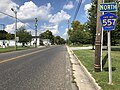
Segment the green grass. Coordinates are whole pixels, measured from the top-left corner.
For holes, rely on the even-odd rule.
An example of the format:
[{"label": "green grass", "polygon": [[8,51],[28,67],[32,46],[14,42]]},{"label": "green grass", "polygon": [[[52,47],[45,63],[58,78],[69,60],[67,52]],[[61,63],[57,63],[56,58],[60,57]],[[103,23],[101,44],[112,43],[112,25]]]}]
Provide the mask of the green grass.
[{"label": "green grass", "polygon": [[78,44],[74,45],[72,45],[72,44],[68,46],[73,47],[87,47],[92,45],[90,44],[80,44],[76,45]]},{"label": "green grass", "polygon": [[[5,48],[0,48],[0,53],[11,52],[12,51],[16,51],[15,48],[16,47],[9,47]],[[17,50],[23,50],[32,48],[34,47],[17,47]]]},{"label": "green grass", "polygon": [[106,62],[105,64],[102,72],[94,72],[94,64],[95,54],[94,56],[95,51],[93,50],[78,50],[73,52],[78,56],[78,57],[83,64],[88,70],[96,80],[97,83],[101,86],[103,90],[120,90],[120,47],[112,47],[112,51],[113,50],[111,54],[112,62],[113,72],[112,70],[113,85],[109,85],[108,82],[108,64],[107,60],[108,62],[107,58],[104,57],[107,55],[107,51],[105,49],[103,52],[103,61],[107,61]]}]

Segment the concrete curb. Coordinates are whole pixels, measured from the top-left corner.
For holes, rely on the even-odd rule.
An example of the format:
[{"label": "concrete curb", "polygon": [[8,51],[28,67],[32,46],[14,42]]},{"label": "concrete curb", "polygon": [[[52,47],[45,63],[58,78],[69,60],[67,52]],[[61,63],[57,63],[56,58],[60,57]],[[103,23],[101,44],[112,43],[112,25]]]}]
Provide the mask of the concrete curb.
[{"label": "concrete curb", "polygon": [[77,60],[84,71],[87,76],[88,76],[90,80],[93,84],[96,90],[102,90],[102,89],[98,84],[97,82],[96,84],[96,81],[88,71],[85,66],[81,63],[77,56],[76,56],[72,50],[69,50],[71,49],[67,46],[66,46],[69,53],[69,54],[73,54],[74,56]]}]

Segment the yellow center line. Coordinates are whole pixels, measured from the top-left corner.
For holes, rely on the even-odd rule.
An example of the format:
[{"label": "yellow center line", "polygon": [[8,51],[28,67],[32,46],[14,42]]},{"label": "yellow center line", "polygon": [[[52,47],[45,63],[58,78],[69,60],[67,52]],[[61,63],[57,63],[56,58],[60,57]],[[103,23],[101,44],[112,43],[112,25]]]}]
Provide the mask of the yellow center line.
[{"label": "yellow center line", "polygon": [[0,64],[3,63],[15,60],[19,58],[20,58],[30,55],[43,51],[50,49],[51,48],[46,48],[48,49],[45,49],[37,51],[30,53],[19,56],[12,58],[0,61]]}]

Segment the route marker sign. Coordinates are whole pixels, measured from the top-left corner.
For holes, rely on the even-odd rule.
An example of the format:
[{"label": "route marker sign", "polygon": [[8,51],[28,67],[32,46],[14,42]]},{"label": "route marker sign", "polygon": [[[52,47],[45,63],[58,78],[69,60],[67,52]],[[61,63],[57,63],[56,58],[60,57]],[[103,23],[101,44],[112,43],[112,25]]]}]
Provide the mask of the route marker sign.
[{"label": "route marker sign", "polygon": [[105,14],[100,17],[103,28],[103,29],[108,31],[109,30],[114,30],[116,22],[117,16],[115,14],[109,13],[107,13]]},{"label": "route marker sign", "polygon": [[103,12],[116,12],[117,10],[117,3],[103,3],[101,4],[100,5],[100,11]]},{"label": "route marker sign", "polygon": [[117,16],[115,14],[109,13],[112,12],[116,12],[117,10],[117,3],[102,3],[104,4],[100,4],[100,11],[103,12],[108,12],[100,17],[102,24],[104,30],[108,31],[108,59],[109,73],[109,84],[112,84],[112,72],[111,57],[111,35],[110,34],[111,30],[114,30],[116,22]]}]

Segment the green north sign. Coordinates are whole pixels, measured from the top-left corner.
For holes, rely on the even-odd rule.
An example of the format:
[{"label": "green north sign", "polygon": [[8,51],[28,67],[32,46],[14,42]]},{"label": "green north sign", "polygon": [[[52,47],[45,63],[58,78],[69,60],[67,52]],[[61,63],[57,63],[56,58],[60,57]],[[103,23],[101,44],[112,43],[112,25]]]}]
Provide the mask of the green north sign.
[{"label": "green north sign", "polygon": [[103,3],[101,4],[100,5],[100,11],[103,12],[116,12],[117,10],[117,3]]}]

